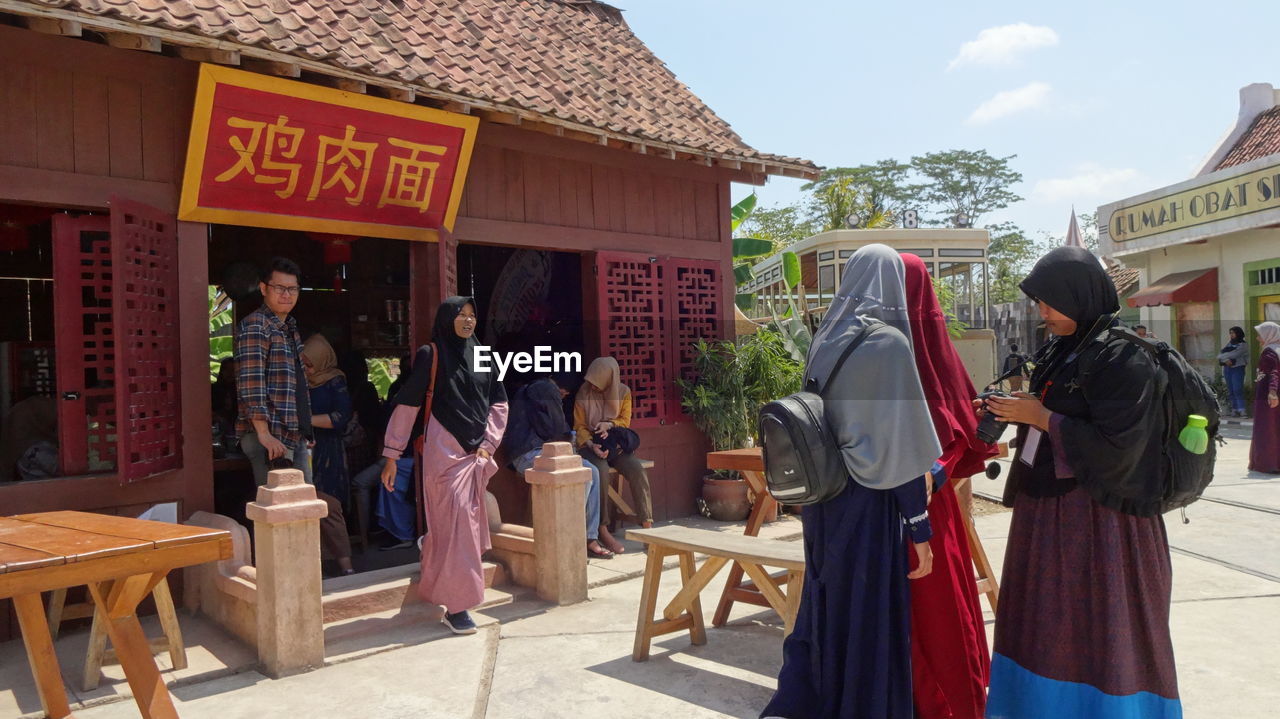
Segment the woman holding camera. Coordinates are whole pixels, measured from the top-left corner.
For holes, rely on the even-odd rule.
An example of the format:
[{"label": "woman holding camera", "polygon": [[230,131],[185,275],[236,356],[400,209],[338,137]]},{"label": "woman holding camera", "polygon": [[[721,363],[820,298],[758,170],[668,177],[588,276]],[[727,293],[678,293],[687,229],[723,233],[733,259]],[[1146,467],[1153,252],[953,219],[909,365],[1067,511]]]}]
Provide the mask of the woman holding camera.
[{"label": "woman holding camera", "polygon": [[1119,308],[1116,290],[1095,256],[1080,247],[1059,247],[1040,259],[1020,287],[1037,305],[1052,339],[1037,355],[1029,393],[987,400],[986,409],[1000,420],[1017,424],[1018,448],[1006,486],[1004,503],[1014,508],[1004,566],[987,711],[988,719],[1031,719],[1083,717],[1094,719],[1173,719],[1182,717],[1169,626],[1172,563],[1161,515],[1163,430],[1158,369],[1145,350],[1136,344],[1108,334]]},{"label": "woman holding camera", "polygon": [[[860,248],[846,263],[839,290],[814,337],[805,368],[806,386],[811,379],[824,388],[824,420],[831,429],[849,477],[842,493],[827,501],[803,507],[806,577],[794,630],[785,641],[777,691],[762,716],[792,719],[913,719],[910,581],[928,575],[932,568],[926,482],[932,464],[941,453],[912,354],[902,259],[884,244]],[[911,570],[909,556],[914,556],[917,565]],[[860,343],[843,358],[853,342]]]}]

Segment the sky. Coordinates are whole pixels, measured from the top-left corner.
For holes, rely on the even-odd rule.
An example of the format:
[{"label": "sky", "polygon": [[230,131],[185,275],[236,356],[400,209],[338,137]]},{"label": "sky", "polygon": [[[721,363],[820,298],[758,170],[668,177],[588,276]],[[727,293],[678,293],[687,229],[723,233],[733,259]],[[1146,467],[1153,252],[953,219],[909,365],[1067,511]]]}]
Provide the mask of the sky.
[{"label": "sky", "polygon": [[[857,165],[950,149],[983,149],[996,156],[1017,155],[1009,164],[1025,178],[1014,190],[1026,200],[980,219],[982,225],[1011,219],[1032,234],[1065,235],[1073,204],[1078,212],[1189,178],[1236,121],[1241,86],[1259,82],[1280,85],[1280,59],[1275,27],[1280,26],[1280,3],[1259,1],[1218,3],[1139,0],[1064,3],[980,2],[876,3],[824,0],[783,3],[760,0],[616,0],[632,29],[684,83],[758,151],[806,158],[826,167]],[[734,184],[734,201],[756,190],[762,208],[792,203],[802,198],[800,179],[771,178],[763,188]]]}]

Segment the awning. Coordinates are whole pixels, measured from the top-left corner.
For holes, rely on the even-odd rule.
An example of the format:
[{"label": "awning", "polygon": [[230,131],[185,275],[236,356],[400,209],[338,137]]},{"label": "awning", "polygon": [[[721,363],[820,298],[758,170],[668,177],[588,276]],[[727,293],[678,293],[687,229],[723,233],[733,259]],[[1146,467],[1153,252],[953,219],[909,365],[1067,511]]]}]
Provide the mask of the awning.
[{"label": "awning", "polygon": [[1218,289],[1217,268],[1211,268],[1170,274],[1140,290],[1126,300],[1131,307],[1158,306],[1189,302],[1213,302],[1218,300]]}]

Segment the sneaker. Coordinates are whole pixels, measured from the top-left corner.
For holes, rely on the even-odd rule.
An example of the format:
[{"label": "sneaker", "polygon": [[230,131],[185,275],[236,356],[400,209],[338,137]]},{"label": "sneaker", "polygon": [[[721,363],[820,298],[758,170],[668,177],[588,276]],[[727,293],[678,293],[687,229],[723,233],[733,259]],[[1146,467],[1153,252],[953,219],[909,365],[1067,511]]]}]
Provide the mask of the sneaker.
[{"label": "sneaker", "polygon": [[470,617],[466,610],[460,612],[451,614],[446,611],[441,620],[453,633],[461,635],[473,634],[477,632],[477,628],[474,622]]}]

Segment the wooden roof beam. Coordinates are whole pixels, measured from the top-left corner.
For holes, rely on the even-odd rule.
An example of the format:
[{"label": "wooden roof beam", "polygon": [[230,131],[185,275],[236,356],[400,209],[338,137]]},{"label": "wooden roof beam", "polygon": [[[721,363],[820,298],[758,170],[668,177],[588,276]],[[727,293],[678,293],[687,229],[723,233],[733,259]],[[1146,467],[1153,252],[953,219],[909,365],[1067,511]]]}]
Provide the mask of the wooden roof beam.
[{"label": "wooden roof beam", "polygon": [[222,65],[237,66],[242,62],[239,50],[181,46],[175,47],[177,56],[191,61],[218,64]]},{"label": "wooden roof beam", "polygon": [[478,110],[477,113],[482,120],[498,124],[515,126],[521,124],[521,118],[515,113],[490,110]]},{"label": "wooden roof beam", "polygon": [[367,83],[361,80],[329,76],[320,76],[317,80],[321,84],[346,92],[357,94],[366,94],[368,89]]},{"label": "wooden roof beam", "polygon": [[295,63],[264,60],[253,58],[244,58],[242,62],[244,69],[266,74],[297,79],[301,77],[301,66]]},{"label": "wooden roof beam", "polygon": [[147,35],[141,35],[133,33],[117,32],[102,32],[108,46],[115,48],[159,53],[162,49],[162,41],[158,37]]},{"label": "wooden roof beam", "polygon": [[393,100],[408,103],[414,103],[416,99],[416,92],[412,89],[406,88],[371,87],[373,94]]},{"label": "wooden roof beam", "polygon": [[75,20],[39,17],[22,17],[22,22],[27,29],[46,34],[70,37],[81,37],[83,33],[83,26]]},{"label": "wooden roof beam", "polygon": [[465,103],[453,101],[448,101],[443,104],[443,109],[450,112],[467,115],[471,114],[472,110],[471,106]]}]

